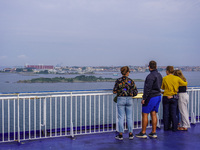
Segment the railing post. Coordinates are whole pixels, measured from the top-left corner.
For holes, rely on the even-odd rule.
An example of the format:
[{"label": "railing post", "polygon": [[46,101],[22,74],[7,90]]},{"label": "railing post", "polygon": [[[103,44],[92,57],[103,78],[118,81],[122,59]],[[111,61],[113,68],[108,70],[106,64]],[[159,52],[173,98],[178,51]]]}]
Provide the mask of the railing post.
[{"label": "railing post", "polygon": [[72,107],[72,93],[71,91],[71,96],[70,109],[71,110],[70,115],[70,134],[72,138],[74,138],[73,127],[72,114],[72,110],[73,112]]},{"label": "railing post", "polygon": [[132,113],[133,123],[133,130],[135,127],[135,123],[134,125],[135,120],[135,116],[133,115],[135,115],[134,110],[134,98],[133,100],[133,109]]},{"label": "railing post", "polygon": [[[160,128],[161,128],[162,121],[161,112],[161,108],[163,108],[162,104],[162,100],[161,100],[159,108],[157,115],[157,122],[160,122],[158,123],[157,123],[157,127]],[[160,115],[159,116],[159,114],[160,114]]]},{"label": "railing post", "polygon": [[198,123],[199,121],[199,101],[200,103],[199,93],[200,91],[198,91],[198,107],[197,105],[198,111],[198,116],[197,114],[198,118]]},{"label": "railing post", "polygon": [[43,103],[43,124],[40,125],[44,128],[42,128],[42,133],[46,138],[46,98],[45,96]]},{"label": "railing post", "polygon": [[20,123],[19,119],[20,121],[19,116],[19,93],[18,96],[18,105],[17,109],[18,113],[18,141],[20,144]]},{"label": "railing post", "polygon": [[118,114],[117,103],[116,105],[116,131],[119,132],[118,119]]},{"label": "railing post", "polygon": [[8,141],[10,141],[10,100],[8,98]]},{"label": "railing post", "polygon": [[196,119],[193,109],[193,97],[194,91],[192,87],[192,89],[191,92],[192,90],[191,95],[191,123],[194,124],[196,123]]},{"label": "railing post", "polygon": [[4,100],[2,100],[2,141],[4,141]]},{"label": "railing post", "polygon": [[25,139],[25,114],[26,116],[25,111],[25,97],[23,100],[23,139]]},{"label": "railing post", "polygon": [[41,104],[41,97],[39,100],[39,126],[40,124],[39,128],[40,132],[39,130],[39,136],[41,139],[42,133],[41,125],[42,127],[41,122],[42,118],[41,107],[42,109]]},{"label": "railing post", "polygon": [[52,137],[52,96],[50,96],[50,137]]},{"label": "railing post", "polygon": [[37,136],[36,131],[36,121],[37,123],[36,116],[36,101],[37,97],[34,97],[34,122],[33,120],[34,124],[34,138],[36,139]]},{"label": "railing post", "polygon": [[157,117],[157,127],[160,128],[161,127],[160,123],[159,119],[160,121],[159,116],[159,115],[160,114],[156,113]]},{"label": "railing post", "polygon": [[57,138],[57,95],[55,98],[55,135]]},{"label": "railing post", "polygon": [[90,129],[89,133],[91,133],[91,96],[90,94],[89,101],[89,131]]}]

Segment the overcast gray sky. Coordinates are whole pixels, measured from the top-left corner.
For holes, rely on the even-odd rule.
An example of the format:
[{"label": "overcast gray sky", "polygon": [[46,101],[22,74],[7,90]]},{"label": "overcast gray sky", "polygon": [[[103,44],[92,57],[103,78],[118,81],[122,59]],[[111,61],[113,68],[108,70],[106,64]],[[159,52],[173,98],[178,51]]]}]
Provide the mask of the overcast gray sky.
[{"label": "overcast gray sky", "polygon": [[138,65],[145,65],[151,60],[156,60],[159,65],[176,65],[174,66],[185,65],[200,65],[200,0],[0,0],[0,66],[4,66],[32,64],[54,65],[59,64],[70,66],[78,65],[81,66],[99,66]]}]

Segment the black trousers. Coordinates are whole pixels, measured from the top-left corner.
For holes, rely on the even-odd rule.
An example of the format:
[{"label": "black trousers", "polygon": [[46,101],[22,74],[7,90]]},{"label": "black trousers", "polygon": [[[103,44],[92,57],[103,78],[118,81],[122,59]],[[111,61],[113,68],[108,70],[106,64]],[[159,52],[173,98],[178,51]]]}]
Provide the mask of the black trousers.
[{"label": "black trousers", "polygon": [[177,110],[178,100],[173,98],[172,99],[168,99],[167,96],[163,96],[163,116],[164,130],[169,130],[171,126],[171,122],[172,124],[172,131],[176,131],[178,126]]}]

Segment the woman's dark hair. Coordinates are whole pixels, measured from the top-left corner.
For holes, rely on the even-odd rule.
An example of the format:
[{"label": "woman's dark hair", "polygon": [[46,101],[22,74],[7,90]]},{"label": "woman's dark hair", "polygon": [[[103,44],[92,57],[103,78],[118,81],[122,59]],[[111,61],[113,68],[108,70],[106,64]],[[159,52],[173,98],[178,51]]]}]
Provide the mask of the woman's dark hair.
[{"label": "woman's dark hair", "polygon": [[152,61],[149,62],[149,67],[154,70],[157,68],[157,63],[156,62],[152,60]]},{"label": "woman's dark hair", "polygon": [[122,75],[126,75],[127,72],[130,72],[130,70],[128,66],[125,66],[120,69]]},{"label": "woman's dark hair", "polygon": [[172,74],[174,73],[174,67],[172,66],[167,66],[166,71],[167,71]]}]

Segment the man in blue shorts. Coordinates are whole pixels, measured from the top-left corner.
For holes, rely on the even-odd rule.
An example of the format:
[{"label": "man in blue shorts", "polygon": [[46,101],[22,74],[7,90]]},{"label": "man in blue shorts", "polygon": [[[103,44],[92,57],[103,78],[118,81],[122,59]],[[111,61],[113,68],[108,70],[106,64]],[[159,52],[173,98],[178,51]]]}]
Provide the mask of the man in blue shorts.
[{"label": "man in blue shorts", "polygon": [[152,124],[152,131],[149,135],[149,137],[157,138],[156,130],[157,122],[157,117],[156,112],[157,114],[159,106],[161,99],[161,90],[162,80],[162,76],[157,70],[157,63],[154,61],[150,61],[149,64],[149,68],[150,74],[147,76],[144,84],[143,99],[141,102],[142,104],[142,131],[138,134],[135,135],[136,137],[141,138],[147,138],[146,132],[146,128],[148,124],[148,116],[149,112],[151,114]]}]

